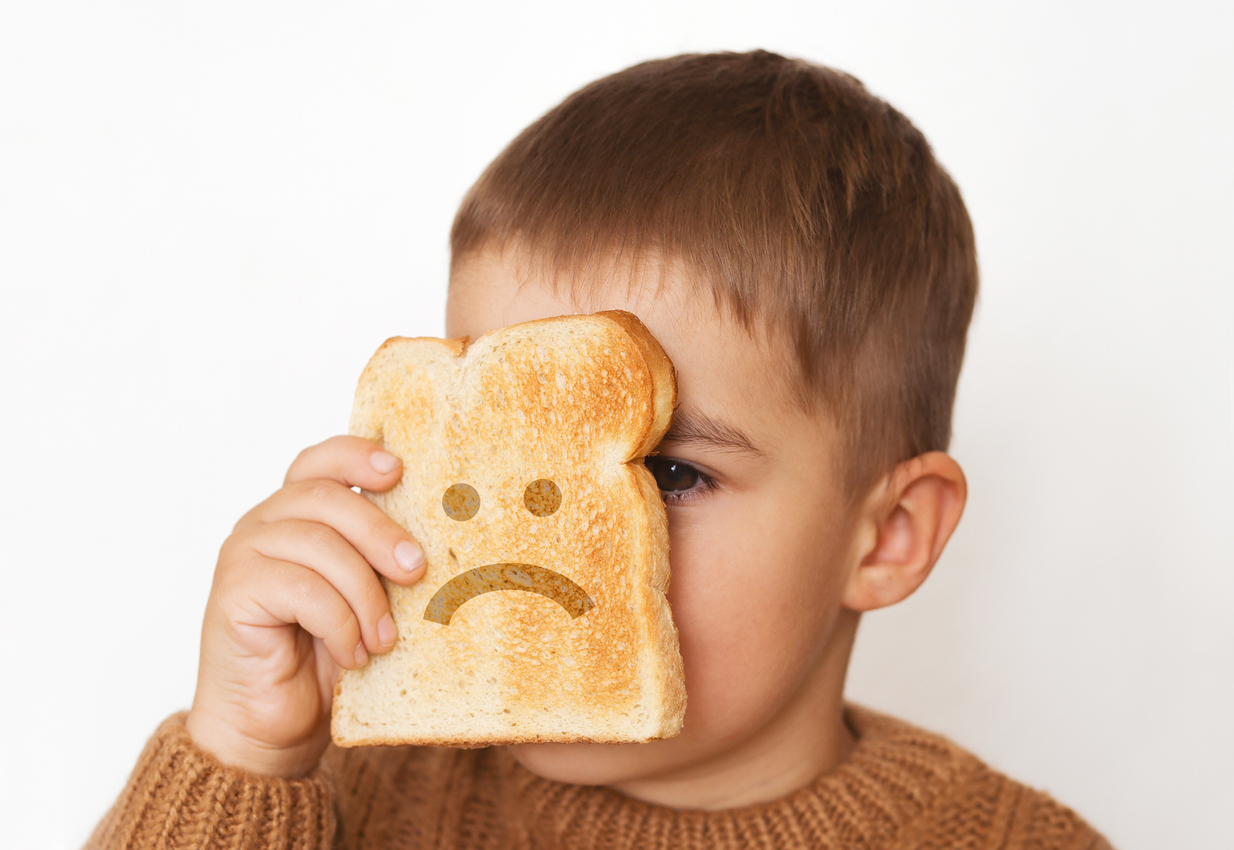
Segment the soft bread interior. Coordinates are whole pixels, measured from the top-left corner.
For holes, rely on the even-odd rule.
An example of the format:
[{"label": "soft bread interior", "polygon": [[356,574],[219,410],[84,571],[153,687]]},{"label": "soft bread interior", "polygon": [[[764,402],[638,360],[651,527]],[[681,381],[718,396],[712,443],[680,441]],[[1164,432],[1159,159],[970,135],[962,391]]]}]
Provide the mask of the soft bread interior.
[{"label": "soft bread interior", "polygon": [[[404,461],[404,477],[391,492],[368,496],[416,537],[425,549],[429,568],[423,580],[409,588],[386,584],[400,638],[393,651],[339,677],[331,730],[338,744],[408,743],[464,746],[533,741],[643,741],[678,734],[686,704],[681,661],[666,594],[669,577],[667,524],[658,489],[640,459],[658,443],[669,425],[676,392],[672,364],[646,328],[628,312],[545,319],[495,331],[473,342],[394,338],[380,348],[361,377],[353,410],[352,433],[379,441]],[[528,485],[548,480],[560,491],[560,504],[548,515],[528,510]],[[443,498],[451,486],[465,484],[474,491],[478,508],[465,520],[447,512]],[[433,598],[467,589],[446,623],[424,619]],[[592,607],[566,604],[567,584],[588,594]],[[545,575],[551,588],[526,589]]]}]

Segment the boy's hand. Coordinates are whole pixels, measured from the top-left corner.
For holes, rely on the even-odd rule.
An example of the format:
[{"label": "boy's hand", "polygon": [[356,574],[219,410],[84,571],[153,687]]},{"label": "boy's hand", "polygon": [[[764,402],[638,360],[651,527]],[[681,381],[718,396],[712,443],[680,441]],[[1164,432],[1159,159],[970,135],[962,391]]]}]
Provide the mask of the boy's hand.
[{"label": "boy's hand", "polygon": [[398,637],[377,572],[400,585],[412,584],[424,575],[422,550],[407,532],[351,487],[380,491],[391,489],[403,474],[399,460],[371,442],[356,437],[335,437],[302,452],[288,471],[283,487],[243,517],[222,547],[204,619],[197,690],[186,725],[196,744],[226,763],[267,775],[298,776],[313,770],[328,742],[330,709],[337,669],[361,667],[371,654],[390,650]]}]

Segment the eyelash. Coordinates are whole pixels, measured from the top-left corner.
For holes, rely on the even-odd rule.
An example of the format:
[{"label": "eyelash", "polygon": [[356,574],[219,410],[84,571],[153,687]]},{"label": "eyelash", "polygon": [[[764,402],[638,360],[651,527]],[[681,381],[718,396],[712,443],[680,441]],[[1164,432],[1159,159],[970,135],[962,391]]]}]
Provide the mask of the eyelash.
[{"label": "eyelash", "polygon": [[666,505],[681,505],[690,503],[703,498],[717,487],[715,479],[692,464],[676,458],[660,456],[654,458],[647,458],[646,463],[664,462],[687,467],[694,472],[698,479],[696,486],[684,491],[660,491]]}]

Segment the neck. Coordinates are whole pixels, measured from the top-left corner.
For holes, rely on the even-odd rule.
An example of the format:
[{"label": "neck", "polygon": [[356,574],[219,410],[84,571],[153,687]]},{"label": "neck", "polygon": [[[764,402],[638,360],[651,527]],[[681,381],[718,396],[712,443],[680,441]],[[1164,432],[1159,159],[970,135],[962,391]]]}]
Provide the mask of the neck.
[{"label": "neck", "polygon": [[741,807],[779,799],[808,784],[838,766],[850,753],[856,740],[843,718],[843,693],[848,661],[854,640],[858,616],[854,614],[837,629],[838,633],[790,700],[771,719],[745,741],[717,756],[675,771],[610,785],[628,797],[676,809],[699,809],[711,811]]}]

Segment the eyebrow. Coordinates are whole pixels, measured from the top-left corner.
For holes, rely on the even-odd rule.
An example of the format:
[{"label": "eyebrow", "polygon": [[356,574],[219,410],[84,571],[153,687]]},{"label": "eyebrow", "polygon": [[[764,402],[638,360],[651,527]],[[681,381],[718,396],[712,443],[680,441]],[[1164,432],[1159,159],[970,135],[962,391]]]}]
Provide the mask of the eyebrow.
[{"label": "eyebrow", "polygon": [[765,457],[765,453],[756,447],[748,437],[738,429],[721,421],[694,410],[683,407],[674,411],[670,428],[661,442],[666,443],[703,445],[717,450],[743,453],[755,457]]}]

